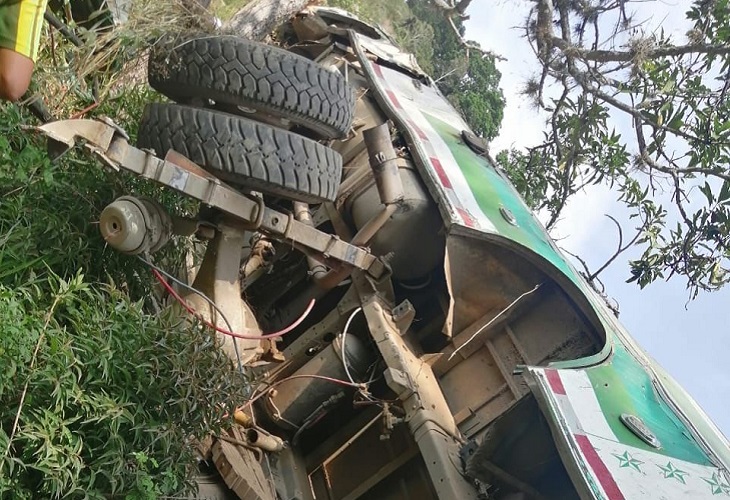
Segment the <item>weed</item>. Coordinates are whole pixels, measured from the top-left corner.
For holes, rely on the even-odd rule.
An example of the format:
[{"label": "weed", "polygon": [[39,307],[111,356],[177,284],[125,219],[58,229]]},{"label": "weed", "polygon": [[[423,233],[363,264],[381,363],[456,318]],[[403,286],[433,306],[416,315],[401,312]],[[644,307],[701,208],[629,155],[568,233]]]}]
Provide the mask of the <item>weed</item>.
[{"label": "weed", "polygon": [[[27,130],[35,121],[16,105],[1,105],[0,110],[0,368],[0,498],[107,498],[152,499],[189,489],[191,469],[194,463],[193,440],[219,430],[232,406],[245,398],[246,381],[236,372],[211,333],[184,321],[174,312],[150,313],[153,287],[149,271],[136,260],[108,249],[95,224],[103,208],[118,196],[131,193],[152,196],[180,215],[193,215],[198,207],[187,199],[138,179],[105,169],[97,162],[73,151],[54,162],[49,159],[43,141]],[[69,116],[90,103],[88,75],[77,71],[83,55],[59,43],[55,45],[56,67],[47,63],[38,83],[58,116]],[[110,64],[99,81],[105,85],[104,98],[91,114],[108,114],[134,135],[143,104],[159,96],[118,76],[121,69]],[[178,241],[156,259],[163,262],[180,262],[185,247]],[[47,48],[43,55],[50,61],[51,51]],[[137,34],[140,41],[151,34]],[[142,46],[129,45],[130,52]]]}]

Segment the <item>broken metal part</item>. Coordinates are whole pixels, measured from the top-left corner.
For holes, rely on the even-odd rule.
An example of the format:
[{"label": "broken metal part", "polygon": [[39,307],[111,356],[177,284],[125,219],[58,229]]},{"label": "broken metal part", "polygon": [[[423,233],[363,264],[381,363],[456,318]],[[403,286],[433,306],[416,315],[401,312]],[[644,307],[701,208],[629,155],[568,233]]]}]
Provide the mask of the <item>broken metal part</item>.
[{"label": "broken metal part", "polygon": [[347,267],[367,270],[375,276],[381,276],[385,271],[383,264],[366,250],[345,242],[333,235],[328,234],[295,220],[293,216],[266,207],[261,199],[253,199],[224,184],[220,180],[188,160],[183,162],[180,155],[173,152],[162,161],[151,153],[131,146],[126,138],[115,127],[103,122],[91,120],[65,120],[40,126],[39,130],[51,138],[72,147],[79,138],[85,141],[85,148],[94,154],[105,163],[115,169],[121,168],[179,191],[227,214],[245,224],[250,229],[256,229],[272,237],[321,254],[325,257],[341,262]]},{"label": "broken metal part", "polygon": [[285,448],[284,441],[280,438],[267,433],[260,429],[252,427],[252,428],[247,429],[245,434],[247,442],[252,446],[256,447],[269,452],[278,452]]}]

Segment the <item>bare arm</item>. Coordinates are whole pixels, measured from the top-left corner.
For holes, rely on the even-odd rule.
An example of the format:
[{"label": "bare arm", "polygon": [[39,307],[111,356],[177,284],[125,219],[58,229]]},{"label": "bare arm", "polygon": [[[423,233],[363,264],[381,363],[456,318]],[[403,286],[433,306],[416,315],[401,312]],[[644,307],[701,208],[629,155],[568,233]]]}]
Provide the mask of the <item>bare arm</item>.
[{"label": "bare arm", "polygon": [[32,75],[34,64],[30,58],[8,49],[4,48],[0,48],[0,98],[10,101],[15,101],[21,98],[28,88]]}]

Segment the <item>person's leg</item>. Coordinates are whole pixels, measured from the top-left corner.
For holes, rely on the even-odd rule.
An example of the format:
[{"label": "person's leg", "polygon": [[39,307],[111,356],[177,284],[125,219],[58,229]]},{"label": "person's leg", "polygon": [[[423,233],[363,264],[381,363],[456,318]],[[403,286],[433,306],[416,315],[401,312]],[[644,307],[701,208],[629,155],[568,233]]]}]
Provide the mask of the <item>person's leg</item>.
[{"label": "person's leg", "polygon": [[44,13],[46,5],[46,0],[0,0],[0,98],[12,101],[19,99],[26,91],[29,85],[38,48]]}]

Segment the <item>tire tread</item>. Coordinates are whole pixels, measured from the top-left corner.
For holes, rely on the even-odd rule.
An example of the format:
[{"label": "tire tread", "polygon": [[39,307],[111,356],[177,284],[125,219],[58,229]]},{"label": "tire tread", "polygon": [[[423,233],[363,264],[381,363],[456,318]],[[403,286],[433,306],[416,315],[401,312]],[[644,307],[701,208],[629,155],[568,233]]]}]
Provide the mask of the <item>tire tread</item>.
[{"label": "tire tread", "polygon": [[138,147],[151,149],[161,157],[172,148],[227,182],[266,193],[312,203],[334,200],[338,191],[342,168],[342,158],[337,152],[317,142],[299,135],[232,114],[175,104],[154,103],[146,105],[138,132]]},{"label": "tire tread", "polygon": [[347,135],[351,127],[354,110],[354,92],[341,74],[333,72],[310,60],[282,49],[241,38],[208,36],[183,40],[161,41],[152,49],[148,64],[148,81],[153,88],[175,101],[188,101],[194,98],[202,98],[233,106],[241,106],[268,113],[279,118],[284,118],[328,138],[339,138]]}]

